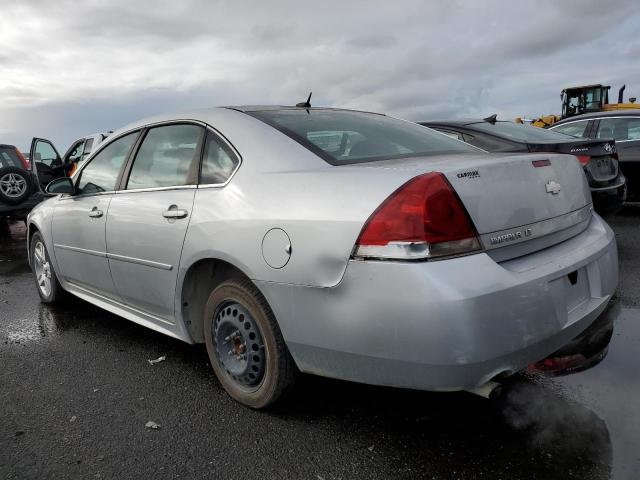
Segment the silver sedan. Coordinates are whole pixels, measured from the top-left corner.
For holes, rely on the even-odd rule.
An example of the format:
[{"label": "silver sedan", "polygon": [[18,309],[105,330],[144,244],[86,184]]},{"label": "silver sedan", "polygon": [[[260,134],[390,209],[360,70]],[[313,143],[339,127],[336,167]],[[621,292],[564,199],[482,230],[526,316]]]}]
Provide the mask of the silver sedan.
[{"label": "silver sedan", "polygon": [[551,154],[494,156],[429,129],[383,115],[345,110],[296,107],[227,107],[148,118],[117,131],[90,156],[73,178],[58,179],[47,187],[53,197],[39,205],[28,217],[29,254],[41,300],[54,303],[67,292],[140,324],[189,343],[205,343],[215,373],[231,397],[253,408],[265,407],[279,398],[302,372],[379,385],[446,391],[476,388],[499,376],[514,373],[554,352],[586,329],[602,313],[614,292],[618,279],[616,243],[612,231],[593,210],[588,185],[576,157]]}]

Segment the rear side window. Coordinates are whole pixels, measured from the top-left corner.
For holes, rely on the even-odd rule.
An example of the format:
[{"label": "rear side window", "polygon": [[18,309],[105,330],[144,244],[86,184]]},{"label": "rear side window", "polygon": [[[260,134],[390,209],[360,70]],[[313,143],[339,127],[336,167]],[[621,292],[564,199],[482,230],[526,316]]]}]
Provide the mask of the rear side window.
[{"label": "rear side window", "polygon": [[616,141],[635,140],[640,140],[640,118],[632,117],[626,118],[604,118],[600,120],[597,136],[599,138],[615,139]]},{"label": "rear side window", "polygon": [[18,156],[14,147],[0,146],[0,168],[8,167],[25,168]]},{"label": "rear side window", "polygon": [[85,142],[83,154],[83,158],[86,158],[92,151],[94,140],[93,138],[87,138]]},{"label": "rear side window", "polygon": [[92,194],[104,192],[114,191],[120,170],[132,147],[136,139],[139,132],[135,132],[120,138],[111,143],[98,153],[82,171],[77,186],[78,194]]},{"label": "rear side window", "polygon": [[235,170],[240,161],[237,158],[227,145],[222,142],[215,134],[208,131],[201,170],[201,175],[200,184],[223,184],[228,180]]},{"label": "rear side window", "polygon": [[205,129],[195,125],[181,124],[157,127],[149,130],[144,139],[135,157],[127,185],[126,190],[138,189],[157,188],[188,185],[197,183],[197,171],[201,141]]},{"label": "rear side window", "polygon": [[589,120],[582,120],[556,126],[551,127],[549,130],[567,135],[574,137],[585,137],[585,132],[587,128]]},{"label": "rear side window", "polygon": [[464,141],[464,139],[461,133],[451,130],[447,130],[445,129],[433,128],[443,134],[448,136],[449,137],[457,140]]},{"label": "rear side window", "polygon": [[563,132],[557,130],[552,131],[524,124],[518,124],[513,122],[499,121],[494,123],[486,122],[480,122],[469,125],[479,131],[513,140],[526,142],[545,141],[551,141],[555,140],[559,141],[568,140],[567,135]]},{"label": "rear side window", "polygon": [[445,154],[478,153],[477,149],[417,124],[371,113],[338,110],[291,108],[293,109],[270,110],[247,112],[251,115],[277,129],[333,165],[341,165],[407,157]]}]

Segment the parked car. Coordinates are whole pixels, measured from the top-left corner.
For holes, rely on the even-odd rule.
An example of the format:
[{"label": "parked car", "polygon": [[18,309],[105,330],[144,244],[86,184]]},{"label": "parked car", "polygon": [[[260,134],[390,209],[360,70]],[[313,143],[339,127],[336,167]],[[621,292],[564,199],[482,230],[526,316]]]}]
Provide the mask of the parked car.
[{"label": "parked car", "polygon": [[75,140],[68,149],[63,157],[64,163],[71,165],[71,174],[73,174],[76,170],[99,144],[105,140],[112,132],[106,132],[102,133],[97,133]]},{"label": "parked car", "polygon": [[627,177],[629,200],[634,201],[640,201],[640,109],[629,109],[604,112],[598,112],[576,116],[556,123],[548,130],[573,136],[597,139],[607,139],[611,138],[615,139],[621,169]]},{"label": "parked car", "polygon": [[57,179],[47,189],[56,196],[38,205],[28,217],[29,258],[40,297],[44,303],[57,301],[65,291],[149,328],[190,343],[205,342],[213,370],[229,395],[255,409],[272,404],[292,385],[298,371],[371,384],[430,390],[468,390],[547,357],[587,329],[606,307],[618,284],[617,255],[614,233],[593,210],[590,193],[579,163],[572,157],[556,154],[496,156],[418,125],[379,114],[309,107],[228,107],[157,116],[131,124],[111,135],[86,161],[74,177]]},{"label": "parked car", "polygon": [[75,140],[62,158],[52,143],[44,140],[37,143],[37,148],[30,151],[29,156],[30,161],[15,147],[11,145],[0,145],[0,217],[19,219],[25,219],[29,211],[37,204],[47,197],[44,192],[46,187],[52,180],[66,176],[71,176],[79,164],[91,153],[91,149],[95,147],[107,137],[109,133],[98,133]]},{"label": "parked car", "polygon": [[0,144],[0,218],[12,217],[21,209],[20,205],[28,199],[32,192],[34,183],[29,164],[23,154],[13,145]]},{"label": "parked car", "polygon": [[582,165],[588,180],[596,209],[601,213],[614,213],[623,203],[626,196],[626,179],[618,164],[615,142],[609,139],[577,139],[571,136],[527,125],[518,124],[508,121],[498,121],[495,116],[484,119],[419,122],[421,125],[429,127],[490,152],[503,153],[530,152],[528,153],[553,152],[575,155]]}]

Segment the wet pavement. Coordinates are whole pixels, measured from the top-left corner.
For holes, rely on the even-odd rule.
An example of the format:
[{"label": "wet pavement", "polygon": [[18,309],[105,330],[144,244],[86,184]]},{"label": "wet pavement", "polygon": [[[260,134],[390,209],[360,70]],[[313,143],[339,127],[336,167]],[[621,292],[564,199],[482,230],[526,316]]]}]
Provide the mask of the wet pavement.
[{"label": "wet pavement", "polygon": [[[0,478],[282,478],[335,479],[339,478],[516,479],[640,479],[640,207],[628,207],[609,221],[618,236],[621,279],[617,299],[606,314],[614,317],[615,328],[608,355],[600,364],[583,372],[555,378],[520,377],[507,386],[501,399],[492,402],[466,393],[442,394],[366,386],[304,375],[290,397],[270,412],[253,412],[228,399],[211,371],[204,346],[191,346],[138,326],[74,298],[59,307],[41,305],[25,259],[24,227],[19,223],[0,231]],[[167,360],[151,366],[147,360],[165,355]],[[149,420],[159,423],[160,429],[144,428]]]}]

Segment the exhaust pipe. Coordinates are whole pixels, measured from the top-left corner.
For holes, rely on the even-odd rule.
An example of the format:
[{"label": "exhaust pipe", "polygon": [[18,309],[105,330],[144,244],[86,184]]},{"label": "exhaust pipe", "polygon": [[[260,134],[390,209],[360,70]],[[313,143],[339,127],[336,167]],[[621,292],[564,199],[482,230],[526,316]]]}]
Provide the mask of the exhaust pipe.
[{"label": "exhaust pipe", "polygon": [[467,392],[487,399],[494,399],[499,396],[502,390],[502,384],[494,381],[490,381],[473,388],[464,390]]},{"label": "exhaust pipe", "polygon": [[626,87],[626,85],[624,85],[619,89],[618,98],[618,102],[619,104],[623,103],[623,93]]}]

